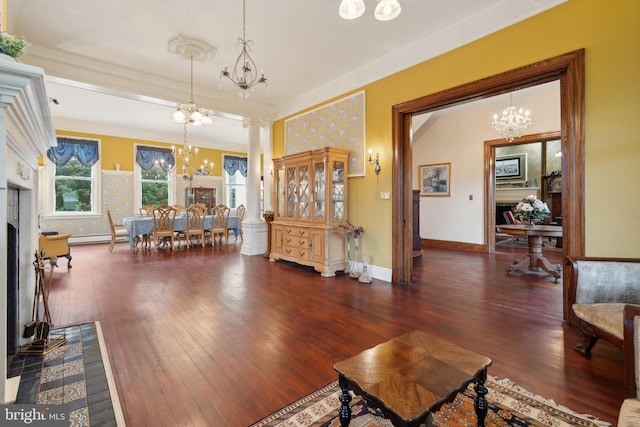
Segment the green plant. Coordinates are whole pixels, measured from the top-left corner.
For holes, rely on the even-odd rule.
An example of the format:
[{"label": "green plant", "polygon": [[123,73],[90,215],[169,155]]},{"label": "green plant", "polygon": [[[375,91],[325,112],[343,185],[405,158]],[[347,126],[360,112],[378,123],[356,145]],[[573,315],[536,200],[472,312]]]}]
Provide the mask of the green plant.
[{"label": "green plant", "polygon": [[0,31],[0,52],[10,56],[16,58],[22,55],[26,54],[26,48],[30,45],[24,37],[17,37],[4,31]]}]

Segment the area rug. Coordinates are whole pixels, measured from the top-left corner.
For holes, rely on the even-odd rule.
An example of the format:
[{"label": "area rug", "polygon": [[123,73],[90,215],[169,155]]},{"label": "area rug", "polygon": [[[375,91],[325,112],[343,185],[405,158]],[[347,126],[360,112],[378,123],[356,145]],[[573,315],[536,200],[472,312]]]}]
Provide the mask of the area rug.
[{"label": "area rug", "polygon": [[[490,376],[485,384],[489,390],[487,397],[489,409],[485,423],[487,427],[509,426],[528,427],[548,426],[557,427],[573,426],[606,427],[612,424],[597,419],[591,415],[579,414],[550,400],[537,396],[518,386],[508,379],[498,379]],[[337,380],[251,425],[250,427],[291,427],[314,426],[322,427],[339,426],[338,412],[340,390]],[[475,393],[471,385],[464,392],[459,394],[453,402],[444,405],[434,416],[433,425],[438,427],[453,426],[471,427],[477,424],[473,403]],[[391,422],[378,410],[367,405],[361,397],[355,395],[351,402],[352,416],[350,427],[392,427]]]},{"label": "area rug", "polygon": [[[39,409],[45,408],[57,412],[62,411],[61,417],[68,421],[68,425],[75,427],[107,426],[123,427],[125,424],[99,321],[51,330],[51,336],[66,337],[66,343],[45,354],[30,354],[16,357],[11,364],[8,377],[20,375],[20,384],[17,398],[14,404],[6,405],[7,411],[15,411],[19,410],[30,411],[32,407]],[[0,416],[0,426],[5,421]]]}]

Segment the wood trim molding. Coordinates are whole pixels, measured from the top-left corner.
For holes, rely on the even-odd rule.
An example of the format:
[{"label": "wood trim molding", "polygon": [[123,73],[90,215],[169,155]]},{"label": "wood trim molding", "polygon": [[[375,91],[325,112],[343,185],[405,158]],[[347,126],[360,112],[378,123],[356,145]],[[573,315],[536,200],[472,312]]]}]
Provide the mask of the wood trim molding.
[{"label": "wood trim molding", "polygon": [[563,211],[567,213],[563,226],[565,255],[584,255],[584,111],[585,93],[584,48],[502,73],[396,105],[392,107],[393,198],[392,235],[392,282],[397,283],[410,283],[412,264],[412,211],[410,203],[412,199],[412,184],[411,165],[412,161],[410,128],[412,115],[441,109],[556,80],[560,80],[561,102],[561,134],[563,181]]},{"label": "wood trim molding", "polygon": [[470,252],[477,252],[479,253],[486,252],[484,245],[480,244],[469,243],[461,242],[456,242],[440,240],[432,239],[421,239],[422,247],[425,247],[439,249],[449,249],[460,250]]}]

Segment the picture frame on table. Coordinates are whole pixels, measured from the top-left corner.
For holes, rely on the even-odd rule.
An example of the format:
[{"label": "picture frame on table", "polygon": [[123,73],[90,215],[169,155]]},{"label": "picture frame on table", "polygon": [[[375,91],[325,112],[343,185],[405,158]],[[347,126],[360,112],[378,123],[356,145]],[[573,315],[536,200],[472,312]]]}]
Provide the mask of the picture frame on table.
[{"label": "picture frame on table", "polygon": [[450,196],[450,185],[451,163],[439,163],[437,164],[429,164],[419,166],[420,192],[420,196]]},{"label": "picture frame on table", "polygon": [[516,154],[500,156],[496,156],[495,165],[495,176],[496,182],[503,183],[519,183],[526,182],[527,178],[527,153],[522,153],[520,154]]}]

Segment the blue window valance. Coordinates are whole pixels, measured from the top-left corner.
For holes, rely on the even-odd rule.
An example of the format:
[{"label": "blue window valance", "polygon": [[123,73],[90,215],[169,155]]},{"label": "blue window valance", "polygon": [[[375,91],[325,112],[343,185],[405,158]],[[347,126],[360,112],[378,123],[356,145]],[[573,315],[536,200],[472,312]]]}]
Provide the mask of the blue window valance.
[{"label": "blue window valance", "polygon": [[67,138],[69,137],[57,137],[58,145],[47,150],[47,157],[57,166],[61,167],[65,165],[70,161],[74,156],[83,167],[92,167],[99,159],[99,152],[98,141],[94,140]]},{"label": "blue window valance", "polygon": [[246,157],[228,156],[224,156],[224,169],[229,175],[233,175],[239,170],[243,177],[247,177],[247,172],[248,168],[247,159]]},{"label": "blue window valance", "polygon": [[136,153],[136,162],[145,172],[157,165],[167,173],[175,164],[175,161],[173,153],[171,149],[165,148],[146,146],[137,146]]}]

